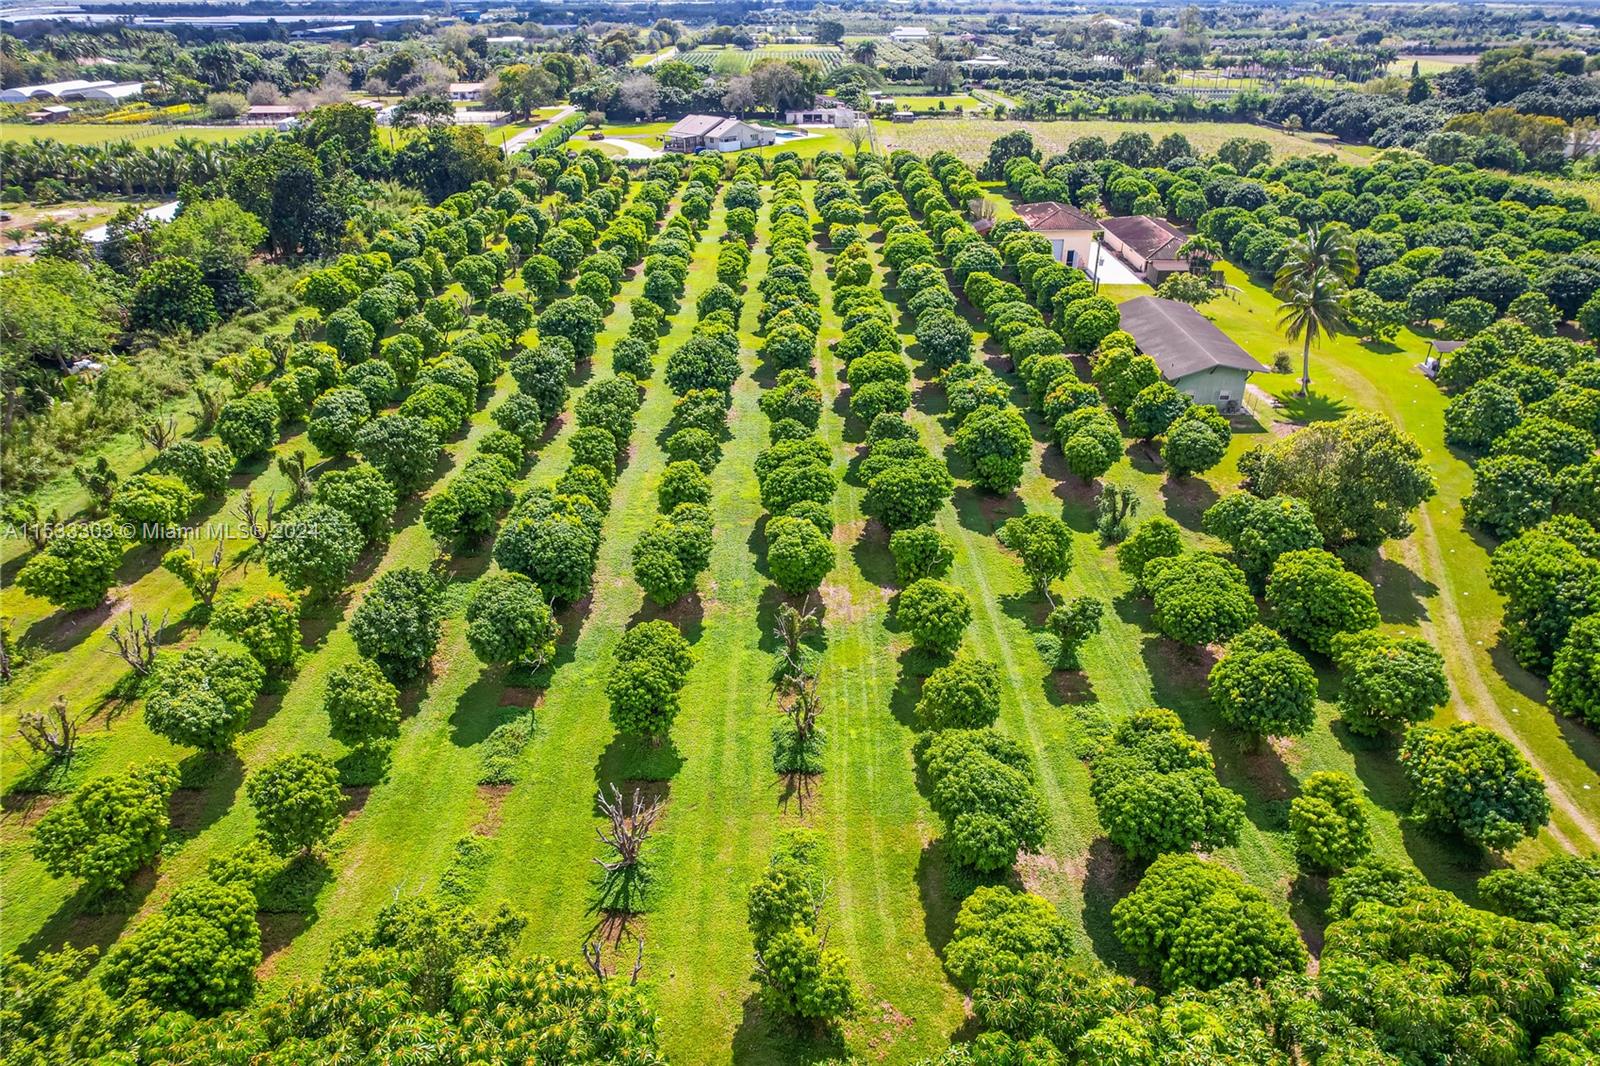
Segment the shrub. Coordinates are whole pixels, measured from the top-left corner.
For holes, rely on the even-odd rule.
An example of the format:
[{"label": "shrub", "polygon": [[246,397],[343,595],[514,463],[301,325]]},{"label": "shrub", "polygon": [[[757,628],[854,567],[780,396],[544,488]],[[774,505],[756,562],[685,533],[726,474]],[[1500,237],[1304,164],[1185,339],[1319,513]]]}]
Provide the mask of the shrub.
[{"label": "shrub", "polygon": [[1163,634],[1181,643],[1200,645],[1224,642],[1254,622],[1257,616],[1256,604],[1241,571],[1225,560],[1207,553],[1190,552],[1179,556],[1158,557],[1144,564],[1139,582],[1149,594],[1154,606],[1154,624]]},{"label": "shrub", "polygon": [[835,563],[832,541],[812,522],[800,517],[776,516],[768,519],[766,527],[767,551],[767,564],[775,583],[787,593],[796,595],[816,589]]},{"label": "shrub", "polygon": [[1274,497],[1267,499],[1240,492],[1226,495],[1204,513],[1202,523],[1205,531],[1227,543],[1237,564],[1258,590],[1264,587],[1266,579],[1278,557],[1286,552],[1319,548],[1323,541],[1310,508],[1303,501],[1290,497]]},{"label": "shrub", "polygon": [[1550,706],[1559,712],[1600,726],[1600,613],[1577,620],[1571,627],[1563,643],[1555,655],[1548,693]]},{"label": "shrub", "polygon": [[1224,721],[1255,739],[1264,736],[1302,736],[1314,725],[1317,679],[1310,665],[1273,631],[1257,624],[1239,634],[1229,643],[1227,654],[1213,666],[1208,677],[1209,694]]},{"label": "shrub", "polygon": [[292,665],[298,655],[300,639],[299,620],[300,604],[295,597],[271,592],[248,598],[236,591],[225,596],[217,603],[212,622],[221,631],[245,647],[256,660],[269,669],[282,669]]},{"label": "shrub", "polygon": [[113,996],[133,995],[163,1010],[185,1012],[206,1018],[247,1002],[254,988],[254,973],[261,960],[260,932],[256,919],[257,902],[251,887],[243,882],[221,884],[209,879],[194,879],[180,886],[158,912],[116,943],[106,955],[100,981]]},{"label": "shrub", "polygon": [[993,725],[999,714],[1000,686],[1000,670],[994,663],[960,655],[933,672],[924,683],[921,697],[917,705],[917,714],[927,728],[936,730],[950,728],[981,728]]},{"label": "shrub", "polygon": [[246,793],[256,817],[258,835],[273,853],[282,857],[308,854],[331,836],[339,821],[343,794],[340,789],[338,772],[325,757],[314,753],[300,752],[279,757],[251,774],[246,781]]},{"label": "shrub", "polygon": [[225,750],[246,723],[266,677],[263,667],[252,657],[244,652],[196,648],[159,660],[145,702],[144,719],[152,731],[176,744],[213,752]]},{"label": "shrub", "polygon": [[123,541],[115,530],[103,525],[72,525],[58,532],[48,540],[43,550],[34,554],[17,572],[16,585],[25,592],[66,610],[83,610],[100,604],[115,581],[125,548]]},{"label": "shrub", "polygon": [[1346,570],[1337,557],[1319,548],[1287,552],[1279,556],[1266,585],[1266,600],[1282,630],[1300,639],[1313,649],[1323,654],[1330,654],[1334,635],[1375,628],[1380,620],[1372,587],[1365,579]]},{"label": "shrub", "polygon": [[140,537],[162,537],[165,531],[176,525],[191,512],[199,500],[199,494],[178,478],[159,474],[136,474],[125,479],[118,485],[111,501],[111,512]]},{"label": "shrub", "polygon": [[1322,870],[1341,870],[1357,862],[1371,850],[1371,840],[1366,814],[1355,783],[1348,775],[1332,772],[1318,772],[1310,775],[1302,782],[1300,792],[1290,803],[1289,823],[1298,857],[1312,868]]},{"label": "shrub", "polygon": [[963,420],[954,437],[954,448],[973,466],[973,479],[980,487],[997,494],[1009,493],[1019,485],[1027,463],[1032,458],[1033,438],[1027,424],[1020,411],[1013,407],[983,406]]},{"label": "shrub", "polygon": [[896,621],[908,632],[917,647],[939,654],[951,654],[960,644],[971,618],[971,604],[963,589],[933,578],[924,578],[914,582],[901,592],[895,610]]},{"label": "shrub", "polygon": [[1052,514],[1035,512],[1008,519],[997,531],[997,539],[1007,548],[1017,553],[1036,590],[1047,597],[1051,581],[1066,578],[1072,567],[1072,531],[1060,518]]},{"label": "shrub", "polygon": [[419,674],[428,664],[438,643],[441,617],[440,594],[434,579],[424,572],[413,568],[398,568],[383,573],[368,587],[367,594],[351,616],[348,630],[360,654],[375,661],[392,680],[403,682]]},{"label": "shrub", "polygon": [[154,473],[172,476],[179,479],[195,492],[203,496],[215,496],[226,488],[228,477],[235,464],[234,456],[224,447],[203,445],[192,441],[178,441],[160,452],[151,463],[151,469]]},{"label": "shrub", "polygon": [[929,524],[898,530],[891,535],[889,543],[891,553],[894,559],[897,577],[903,587],[924,578],[942,579],[948,572],[954,560],[953,546],[949,538]]},{"label": "shrub", "polygon": [[1280,975],[1300,975],[1306,964],[1306,952],[1289,918],[1270,903],[1264,895],[1225,867],[1188,855],[1164,855],[1148,868],[1138,886],[1111,909],[1116,938],[1144,965],[1159,970],[1163,984],[1170,988],[1190,985],[1204,989],[1217,987],[1236,978],[1265,980]]},{"label": "shrub", "polygon": [[308,438],[319,451],[330,456],[343,456],[354,444],[358,431],[371,416],[371,407],[365,395],[361,390],[346,385],[330,390],[317,399],[311,410],[307,431]]},{"label": "shrub", "polygon": [[1421,638],[1390,636],[1374,630],[1337,634],[1331,641],[1332,656],[1338,668],[1341,681],[1339,703],[1344,720],[1353,733],[1369,735],[1403,730],[1408,724],[1430,720],[1435,708],[1448,703],[1449,695],[1443,658],[1434,646]]},{"label": "shrub", "polygon": [[33,830],[32,853],[53,877],[80,877],[89,896],[102,896],[122,889],[138,870],[152,862],[160,853],[169,824],[169,799],[178,783],[178,774],[169,763],[154,761],[114,776],[102,776],[89,781],[41,816]]},{"label": "shrub", "polygon": [[669,512],[682,503],[710,504],[711,489],[709,479],[699,465],[686,461],[670,462],[663,473],[658,490],[659,510]]},{"label": "shrub", "polygon": [[1430,726],[1413,726],[1400,747],[1399,759],[1412,792],[1412,810],[1419,818],[1460,833],[1466,840],[1485,848],[1499,850],[1513,846],[1524,836],[1534,835],[1548,819],[1550,810],[1543,780],[1510,741],[1476,724],[1459,723],[1443,729]]},{"label": "shrub", "polygon": [[315,482],[314,501],[345,514],[369,543],[387,538],[399,497],[387,478],[369,463],[362,462],[345,468],[326,472]]},{"label": "shrub", "polygon": [[269,451],[277,441],[279,432],[279,409],[277,403],[268,392],[257,392],[226,402],[219,414],[215,428],[219,438],[233,456],[241,460],[252,459]]},{"label": "shrub", "polygon": [[693,655],[689,645],[675,626],[663,619],[637,623],[625,633],[617,648],[614,667],[605,685],[613,724],[619,731],[657,739],[665,735],[678,711],[677,692],[682,686],[693,663]]},{"label": "shrub", "polygon": [[319,597],[329,595],[340,586],[361,552],[365,542],[362,533],[345,513],[325,504],[312,502],[271,526],[264,548],[267,570],[291,589],[304,589]]}]

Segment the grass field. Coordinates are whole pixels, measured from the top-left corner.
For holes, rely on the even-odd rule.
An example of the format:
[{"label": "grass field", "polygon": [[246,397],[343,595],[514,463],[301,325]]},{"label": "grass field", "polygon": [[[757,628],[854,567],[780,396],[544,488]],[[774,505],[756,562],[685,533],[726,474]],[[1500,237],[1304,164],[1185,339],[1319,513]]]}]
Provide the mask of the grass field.
[{"label": "grass field", "polygon": [[1247,137],[1268,142],[1277,156],[1322,154],[1331,151],[1347,161],[1358,162],[1361,154],[1325,135],[1307,133],[1295,134],[1242,122],[1131,122],[1103,120],[1036,122],[996,121],[980,118],[938,119],[901,124],[875,120],[873,124],[880,149],[905,148],[925,155],[941,149],[952,151],[972,165],[986,159],[988,146],[999,134],[1018,128],[1028,130],[1045,156],[1064,150],[1072,141],[1088,136],[1098,136],[1110,141],[1125,132],[1144,132],[1157,141],[1171,132],[1182,133],[1201,153],[1209,153],[1232,137]]},{"label": "grass field", "polygon": [[975,111],[985,106],[983,102],[971,95],[964,94],[936,95],[905,95],[895,94],[892,98],[898,109],[915,111],[919,113],[945,111],[953,112],[958,106],[967,112]]},{"label": "grass field", "polygon": [[[667,808],[648,850],[655,875],[648,914],[630,924],[613,950],[631,964],[633,935],[646,940],[642,985],[660,1013],[664,1050],[677,1063],[786,1063],[845,1058],[904,1064],[936,1053],[964,1027],[965,1009],[939,958],[967,880],[950,874],[911,754],[917,682],[889,607],[896,589],[884,530],[861,513],[862,488],[846,479],[864,428],[847,416],[826,248],[811,250],[822,324],[817,372],[824,398],[819,430],[842,480],[833,502],[835,565],[820,589],[826,647],[820,664],[827,771],[802,794],[771,771],[770,631],[777,598],[763,572],[759,493],[749,470],[768,441],[755,329],[771,219],[761,210],[739,325],[742,375],[734,386],[729,439],[711,478],[716,544],[695,591],[668,613],[647,605],[632,575],[631,548],[653,519],[666,459],[659,441],[674,399],[661,377],[666,358],[691,335],[725,223],[720,201],[698,244],[681,307],[670,319],[606,517],[593,595],[564,612],[555,668],[543,692],[470,653],[462,615],[470,584],[493,566],[487,547],[450,556],[449,616],[428,676],[401,692],[405,715],[386,781],[350,795],[348,815],[329,847],[330,876],[309,916],[263,915],[265,996],[315,972],[338,936],[362,924],[393,897],[436,890],[445,875],[467,873],[469,903],[485,911],[506,899],[530,918],[520,947],[572,959],[601,925],[594,910],[595,788],[611,780],[666,779]],[[1079,951],[1128,967],[1110,928],[1109,908],[1136,880],[1136,869],[1100,836],[1083,761],[1095,723],[1155,703],[1173,707],[1215,753],[1220,780],[1246,797],[1248,817],[1239,844],[1216,853],[1289,910],[1314,950],[1322,934],[1320,884],[1298,875],[1286,825],[1286,807],[1306,773],[1335,769],[1356,775],[1371,802],[1376,851],[1469,898],[1479,873],[1450,843],[1401,820],[1405,789],[1390,747],[1357,742],[1337,722],[1335,681],[1324,668],[1317,726],[1307,735],[1254,752],[1218,721],[1203,691],[1207,655],[1162,639],[1093,526],[1094,489],[1071,475],[1031,414],[1037,445],[1018,492],[998,499],[975,492],[951,451],[958,488],[935,522],[956,544],[952,580],[972,598],[971,649],[1002,668],[1000,726],[1028,751],[1054,824],[1042,854],[1021,860],[1016,879],[1055,902],[1071,922]],[[1447,657],[1454,701],[1439,717],[1473,717],[1516,739],[1547,776],[1555,809],[1551,827],[1510,854],[1517,865],[1600,840],[1600,746],[1593,733],[1554,719],[1539,701],[1543,690],[1497,648],[1498,599],[1486,584],[1486,546],[1462,527],[1460,504],[1472,474],[1442,443],[1443,396],[1415,370],[1424,338],[1406,331],[1390,349],[1342,338],[1314,353],[1312,399],[1295,400],[1289,375],[1256,382],[1282,400],[1258,422],[1239,419],[1228,458],[1206,476],[1170,484],[1150,448],[1134,443],[1105,479],[1136,491],[1143,516],[1170,514],[1195,545],[1217,546],[1199,530],[1199,514],[1237,482],[1237,456],[1283,427],[1364,407],[1387,412],[1420,440],[1441,491],[1372,573],[1386,627],[1426,635]],[[133,913],[95,913],[27,854],[25,830],[38,813],[9,802],[0,829],[8,902],[0,950],[108,943],[255,830],[240,782],[249,771],[291,750],[335,751],[320,700],[328,672],[356,654],[345,624],[365,582],[393,566],[426,566],[437,552],[413,500],[400,508],[393,540],[361,561],[349,597],[307,607],[300,668],[263,697],[232,758],[178,796],[176,825],[155,876],[136,881]],[[74,709],[97,709],[73,779],[181,753],[147,731],[136,703],[111,696],[123,673],[105,638],[115,609],[169,613],[168,643],[195,641],[186,594],[149,547],[130,553],[106,607],[61,613],[8,587],[4,613],[34,658],[4,690],[0,731],[11,732],[18,713],[64,695]],[[834,1048],[774,1026],[754,1001],[744,895],[783,825],[814,826],[830,841],[828,941],[846,955],[866,1006]],[[1061,588],[1108,603],[1102,631],[1084,647],[1082,676],[1053,673],[1033,643],[1046,606],[993,534],[1000,522],[1026,510],[1061,515],[1075,532],[1075,567]],[[617,737],[602,690],[617,639],[633,620],[666,616],[680,626],[697,653],[669,743],[655,749]],[[568,464],[576,396],[607,369],[644,279],[634,271],[615,300],[591,364],[578,370],[566,414],[531,460],[521,486],[545,485]],[[1204,311],[1263,363],[1280,348],[1270,294],[1229,266],[1236,293]],[[537,724],[513,787],[476,784],[489,730],[529,706]],[[940,387],[919,378],[908,417],[936,455],[950,447]],[[443,458],[435,492],[469,453],[514,385],[505,374]],[[260,495],[287,487],[271,464],[242,469],[207,518],[226,518],[247,486]],[[230,540],[226,586],[262,590],[275,583]],[[1018,381],[971,314],[983,355],[1027,407]],[[902,312],[875,232],[868,241],[877,284]],[[485,844],[481,863],[463,871],[455,844],[470,834]],[[278,455],[310,445],[297,433],[279,442]],[[13,786],[22,767],[6,759],[0,781]],[[914,352],[909,312],[896,328]]]},{"label": "grass field", "polygon": [[67,123],[38,126],[3,122],[0,126],[0,141],[15,142],[50,139],[69,145],[95,145],[127,140],[141,147],[165,146],[183,138],[199,141],[216,142],[234,140],[272,128],[261,126],[225,126]]}]

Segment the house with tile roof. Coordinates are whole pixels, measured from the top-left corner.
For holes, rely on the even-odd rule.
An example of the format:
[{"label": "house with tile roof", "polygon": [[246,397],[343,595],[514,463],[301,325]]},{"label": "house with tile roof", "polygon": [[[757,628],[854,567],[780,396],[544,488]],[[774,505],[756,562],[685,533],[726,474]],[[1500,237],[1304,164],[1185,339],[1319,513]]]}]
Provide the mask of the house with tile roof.
[{"label": "house with tile roof", "polygon": [[1069,205],[1051,201],[1019,205],[1015,211],[1028,228],[1050,240],[1053,258],[1067,265],[1081,268],[1091,261],[1096,235],[1102,232],[1102,223]]}]

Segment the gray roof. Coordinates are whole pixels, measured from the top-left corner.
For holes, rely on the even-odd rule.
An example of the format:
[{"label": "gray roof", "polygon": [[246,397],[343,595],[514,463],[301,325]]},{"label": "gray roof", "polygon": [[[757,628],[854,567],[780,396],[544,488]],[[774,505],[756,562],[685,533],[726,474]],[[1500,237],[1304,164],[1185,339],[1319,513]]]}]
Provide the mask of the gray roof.
[{"label": "gray roof", "polygon": [[1121,328],[1131,335],[1140,350],[1154,359],[1166,379],[1175,380],[1216,367],[1228,367],[1251,372],[1268,372],[1269,368],[1258,362],[1192,306],[1181,302],[1150,296],[1140,296],[1119,304]]},{"label": "gray roof", "polygon": [[691,137],[700,137],[708,135],[715,128],[728,120],[723,116],[692,114],[681,119],[668,130],[666,135],[670,138]]}]

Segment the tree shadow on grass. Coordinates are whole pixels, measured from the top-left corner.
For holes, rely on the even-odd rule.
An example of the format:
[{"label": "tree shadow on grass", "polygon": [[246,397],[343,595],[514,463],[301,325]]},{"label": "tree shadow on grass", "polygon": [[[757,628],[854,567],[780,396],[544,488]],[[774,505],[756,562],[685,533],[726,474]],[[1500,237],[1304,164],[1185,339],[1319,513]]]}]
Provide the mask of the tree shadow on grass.
[{"label": "tree shadow on grass", "polygon": [[169,800],[169,814],[168,847],[174,847],[196,837],[218,821],[234,804],[244,777],[244,767],[236,754],[230,751],[207,771],[194,776],[204,784],[176,789]]},{"label": "tree shadow on grass", "polygon": [[1395,560],[1380,558],[1368,571],[1367,576],[1373,587],[1381,619],[1388,624],[1422,624],[1430,617],[1425,601],[1438,593],[1438,587],[1410,568]]},{"label": "tree shadow on grass", "polygon": [[1320,958],[1323,947],[1327,922],[1327,910],[1329,901],[1328,876],[1317,873],[1300,872],[1291,886],[1289,894],[1289,908],[1290,916],[1313,958]]},{"label": "tree shadow on grass", "polygon": [[1335,420],[1343,417],[1352,409],[1349,402],[1318,391],[1313,387],[1307,396],[1301,397],[1292,393],[1283,397],[1281,411],[1287,421],[1303,424]]},{"label": "tree shadow on grass", "polygon": [[1122,973],[1137,972],[1137,963],[1124,949],[1115,935],[1111,915],[1112,907],[1135,888],[1143,872],[1143,866],[1129,858],[1106,837],[1100,836],[1089,847],[1083,884],[1083,907],[1081,918],[1097,957]]},{"label": "tree shadow on grass", "polygon": [[1201,530],[1203,513],[1218,501],[1218,495],[1208,482],[1201,478],[1193,477],[1174,478],[1169,476],[1164,481],[1159,490],[1164,502],[1164,508],[1168,516],[1184,528],[1194,531]]},{"label": "tree shadow on grass", "polygon": [[668,782],[678,773],[685,761],[675,742],[670,737],[653,746],[648,739],[619,733],[612,740],[597,760],[594,773],[597,792],[614,784],[630,796],[634,784],[644,787],[648,782]]},{"label": "tree shadow on grass", "polygon": [[782,1062],[800,1066],[844,1061],[849,1055],[841,1032],[836,1029],[819,1031],[770,1014],[755,993],[745,997],[741,1020],[732,1038],[732,1062],[739,1066]]},{"label": "tree shadow on grass", "polygon": [[[130,602],[122,602],[108,598],[94,607],[80,610],[59,609],[33,623],[18,643],[33,645],[43,650],[54,652],[67,652],[99,631],[116,614],[125,615],[130,606],[137,612],[137,605]],[[159,614],[151,622],[160,622]],[[108,641],[106,646],[108,650],[114,651]]]},{"label": "tree shadow on grass", "polygon": [[482,670],[476,679],[459,696],[450,717],[451,741],[457,747],[472,747],[484,741],[501,721],[500,694],[504,687],[504,671],[500,669]]},{"label": "tree shadow on grass", "polygon": [[1014,492],[1003,495],[997,495],[970,485],[963,484],[956,487],[953,493],[953,504],[962,527],[984,536],[991,536],[1004,522],[1025,512],[1025,506],[1020,498]]},{"label": "tree shadow on grass", "polygon": [[43,925],[16,949],[21,957],[30,959],[45,952],[58,950],[68,945],[81,949],[92,946],[104,951],[117,941],[139,911],[157,883],[157,870],[148,864],[139,870],[122,892],[110,897],[96,896],[81,888],[63,902]]},{"label": "tree shadow on grass", "polygon": [[1086,533],[1095,531],[1095,502],[1099,491],[1098,482],[1083,480],[1069,470],[1058,448],[1046,447],[1040,462],[1041,471],[1054,482],[1053,494],[1062,501],[1062,519],[1074,532]]},{"label": "tree shadow on grass", "polygon": [[941,959],[952,936],[956,914],[965,898],[982,885],[1014,883],[1014,873],[1009,869],[1002,875],[988,876],[977,875],[952,861],[943,838],[936,838],[925,845],[920,853],[915,876],[923,909],[924,933],[930,946]]},{"label": "tree shadow on grass", "polygon": [[867,519],[860,534],[850,548],[852,558],[864,579],[881,588],[892,588],[898,586],[898,576],[895,569],[893,555],[889,548],[890,532],[878,519]]},{"label": "tree shadow on grass", "polygon": [[629,628],[646,621],[665,620],[677,627],[691,645],[698,643],[703,632],[704,614],[704,605],[698,589],[692,589],[668,607],[661,607],[647,597],[629,621]]},{"label": "tree shadow on grass", "polygon": [[[921,654],[909,649],[900,656],[901,665],[890,700],[890,708],[893,718],[902,725],[914,731],[921,731],[924,724],[916,712],[926,674],[914,670],[911,657]],[[915,660],[917,665],[921,666],[921,660]]]},{"label": "tree shadow on grass", "polygon": [[1154,442],[1142,440],[1132,440],[1125,446],[1124,455],[1128,458],[1133,469],[1144,474],[1154,476],[1163,472],[1164,468]]}]

